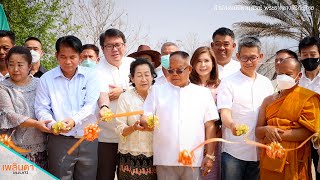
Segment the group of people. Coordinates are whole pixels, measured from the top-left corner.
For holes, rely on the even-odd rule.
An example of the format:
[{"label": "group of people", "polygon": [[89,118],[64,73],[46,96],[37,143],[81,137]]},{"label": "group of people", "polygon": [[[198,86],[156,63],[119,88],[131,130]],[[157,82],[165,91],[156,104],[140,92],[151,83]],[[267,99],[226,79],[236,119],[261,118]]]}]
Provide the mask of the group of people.
[{"label": "group of people", "polygon": [[[82,45],[81,40],[72,35],[59,38],[56,42],[56,58],[59,65],[48,72],[40,65],[43,54],[41,41],[35,37],[28,38],[23,46],[15,46],[15,35],[10,31],[0,30],[0,134],[10,134],[17,146],[31,151],[22,155],[60,179],[101,179],[113,180],[116,175],[119,180],[144,179],[174,180],[221,179],[225,180],[244,179],[311,179],[311,156],[316,169],[319,157],[317,147],[309,141],[300,147],[301,143],[319,130],[320,114],[320,39],[316,37],[306,37],[299,42],[299,56],[289,49],[280,49],[275,56],[275,69],[277,76],[273,82],[256,71],[263,58],[260,40],[255,37],[243,37],[236,45],[233,31],[223,27],[213,32],[211,45],[197,48],[192,56],[180,49],[175,43],[169,42],[163,44],[160,53],[145,45],[140,45],[137,51],[126,57],[126,37],[119,29],[108,29],[100,35],[100,45],[103,55],[99,57],[99,48],[91,44]],[[266,150],[245,143],[245,139],[262,143],[268,145],[273,142],[278,142],[286,149],[296,149],[285,153],[285,157],[281,159],[273,159],[266,155]],[[99,138],[92,142],[84,141],[70,156],[67,152],[84,134],[84,128],[89,124],[97,122],[100,129]],[[232,143],[213,142],[201,147],[195,151],[191,167],[178,163],[178,154],[184,150],[191,150],[206,140],[212,138],[222,138]],[[143,114],[116,118],[106,121],[98,120],[111,110],[115,114],[137,111],[143,110]],[[237,134],[237,128],[244,124],[248,126],[248,133],[242,137]],[[153,127],[148,126],[147,119],[154,114],[160,122]],[[65,126],[58,133],[54,131],[53,124],[60,121]],[[236,59],[232,59],[233,53],[237,48]],[[318,143],[315,137],[313,143]],[[320,174],[316,172],[317,179]]]}]

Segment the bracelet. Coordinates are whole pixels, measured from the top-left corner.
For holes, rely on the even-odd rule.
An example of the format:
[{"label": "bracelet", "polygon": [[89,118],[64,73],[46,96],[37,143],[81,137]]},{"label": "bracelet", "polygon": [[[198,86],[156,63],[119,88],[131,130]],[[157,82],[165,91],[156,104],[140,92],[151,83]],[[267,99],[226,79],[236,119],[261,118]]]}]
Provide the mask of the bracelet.
[{"label": "bracelet", "polygon": [[134,128],[134,124],[132,127],[133,131],[136,131],[135,126]]},{"label": "bracelet", "polygon": [[206,154],[205,157],[207,157],[213,161],[215,161],[215,159],[214,152],[212,155]]},{"label": "bracelet", "polygon": [[110,108],[106,105],[103,105],[99,108],[102,109],[103,107],[107,107],[108,109]]}]

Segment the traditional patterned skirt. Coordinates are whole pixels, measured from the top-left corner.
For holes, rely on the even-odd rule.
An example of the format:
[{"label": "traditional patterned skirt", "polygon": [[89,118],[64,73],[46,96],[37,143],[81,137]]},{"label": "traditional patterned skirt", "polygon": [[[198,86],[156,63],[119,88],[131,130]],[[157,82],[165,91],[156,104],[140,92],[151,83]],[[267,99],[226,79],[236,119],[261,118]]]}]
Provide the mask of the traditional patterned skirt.
[{"label": "traditional patterned skirt", "polygon": [[45,170],[48,170],[48,155],[46,149],[45,151],[34,153],[29,153],[25,155],[24,156],[24,157],[33,162],[37,165]]},{"label": "traditional patterned skirt", "polygon": [[145,157],[147,156],[141,154],[137,156],[134,156],[128,153],[126,154],[122,154],[120,153],[119,174],[118,179],[121,180],[155,180],[157,179],[156,170],[155,166],[153,166],[153,157]]}]

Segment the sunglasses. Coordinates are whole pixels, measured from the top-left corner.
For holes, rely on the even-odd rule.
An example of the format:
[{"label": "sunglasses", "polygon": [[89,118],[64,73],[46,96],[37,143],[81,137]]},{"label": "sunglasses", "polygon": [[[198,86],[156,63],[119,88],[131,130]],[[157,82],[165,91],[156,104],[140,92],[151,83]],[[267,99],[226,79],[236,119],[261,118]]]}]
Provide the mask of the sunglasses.
[{"label": "sunglasses", "polygon": [[188,66],[183,69],[169,69],[167,70],[169,74],[174,74],[174,73],[178,74],[182,74],[189,66]]}]

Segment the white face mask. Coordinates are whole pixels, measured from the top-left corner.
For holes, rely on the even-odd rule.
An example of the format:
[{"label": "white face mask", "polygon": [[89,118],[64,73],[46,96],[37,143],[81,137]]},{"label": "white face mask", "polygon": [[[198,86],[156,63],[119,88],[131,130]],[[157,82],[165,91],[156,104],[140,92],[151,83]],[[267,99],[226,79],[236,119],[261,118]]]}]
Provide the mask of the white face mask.
[{"label": "white face mask", "polygon": [[282,75],[277,75],[277,79],[276,77],[277,82],[277,86],[280,90],[284,90],[289,89],[296,85],[296,84],[295,80],[298,76],[296,78],[292,78],[292,77],[285,74],[280,74]]},{"label": "white face mask", "polygon": [[37,51],[31,50],[30,50],[32,57],[32,62],[33,64],[38,62],[40,59],[40,55]]}]

